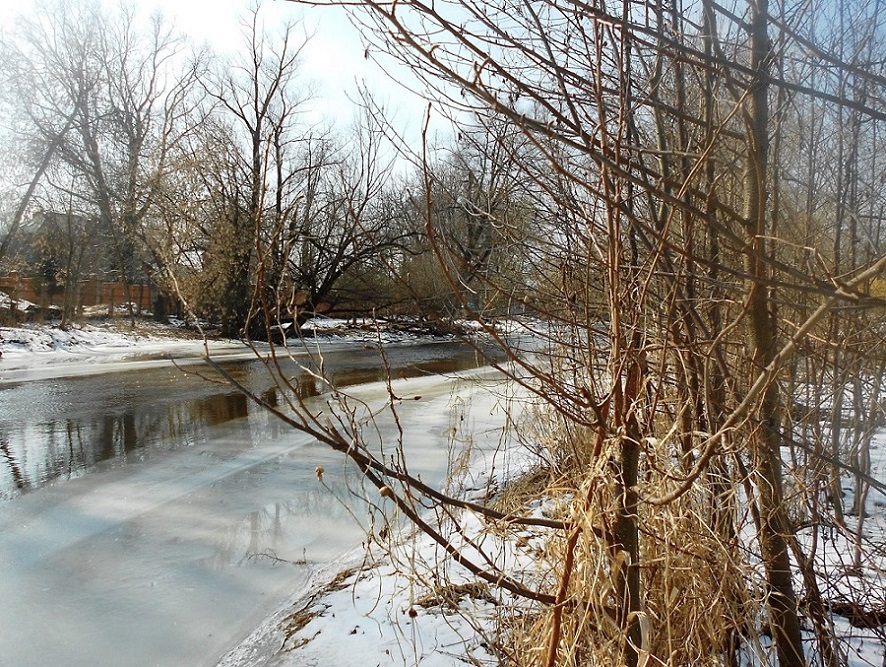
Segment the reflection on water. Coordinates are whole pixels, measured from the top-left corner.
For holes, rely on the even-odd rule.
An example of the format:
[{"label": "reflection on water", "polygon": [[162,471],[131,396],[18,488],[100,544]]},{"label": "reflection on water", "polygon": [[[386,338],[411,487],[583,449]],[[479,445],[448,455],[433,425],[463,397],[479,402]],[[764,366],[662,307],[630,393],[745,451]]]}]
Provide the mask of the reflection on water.
[{"label": "reflection on water", "polygon": [[0,448],[7,462],[15,489],[22,490],[27,488],[28,484],[26,479],[17,460],[13,455],[7,439],[0,434]]},{"label": "reflection on water", "polygon": [[[185,374],[173,368],[33,382],[0,389],[0,502],[51,482],[79,477],[100,465],[119,465],[208,442],[209,430],[244,417],[257,407],[226,384],[209,382],[201,375]],[[475,368],[480,364],[474,351],[463,344],[451,343],[430,345],[415,345],[385,350],[388,372],[377,351],[365,349],[331,353],[323,358],[323,367],[329,384],[316,377],[317,365],[307,364],[311,372],[289,361],[282,368],[291,386],[285,389],[273,383],[265,368],[258,360],[226,364],[224,368],[272,406],[283,406],[291,400],[304,400],[328,391],[330,386],[340,387],[383,380],[389,371],[395,379]]]},{"label": "reflection on water", "polygon": [[216,571],[241,566],[252,560],[266,560],[270,563],[286,562],[296,564],[316,564],[336,554],[325,539],[321,545],[315,540],[298,543],[293,541],[293,535],[308,536],[309,530],[304,528],[306,523],[316,523],[316,517],[321,517],[340,530],[343,524],[352,523],[353,511],[357,505],[356,497],[350,495],[345,488],[332,490],[336,497],[352,506],[330,501],[330,490],[320,486],[307,493],[298,493],[298,499],[273,503],[259,510],[250,511],[215,537],[214,551],[201,561]]},{"label": "reflection on water", "polygon": [[210,426],[223,423],[230,420],[245,417],[248,413],[248,402],[246,396],[238,392],[236,393],[219,394],[208,397],[198,402],[199,410],[198,420]]},{"label": "reflection on water", "polygon": [[130,410],[105,414],[46,421],[22,419],[0,421],[0,446],[6,465],[0,476],[0,499],[6,499],[49,482],[78,477],[100,463],[111,461],[125,462],[133,458],[140,460],[158,452],[205,442],[207,428],[248,415],[248,401],[242,394],[229,392],[215,394],[179,403],[169,401],[135,406]]},{"label": "reflection on water", "polygon": [[[223,385],[172,369],[23,384],[0,391],[0,493],[9,500],[0,504],[0,598],[10,602],[0,607],[0,663],[19,667],[119,665],[170,667],[211,665],[290,594],[304,586],[318,563],[327,563],[360,543],[369,527],[396,520],[396,512],[372,515],[364,499],[379,496],[342,454],[319,445]],[[403,450],[396,450],[397,460],[434,487],[443,482],[463,428],[497,443],[496,419],[504,423],[493,392],[477,403],[483,430],[472,430],[471,397],[488,391],[488,383],[450,382],[436,376],[396,386],[423,398],[399,404],[396,417],[379,407],[387,398],[384,386],[353,387],[348,391],[377,415],[369,441],[394,445],[403,433]],[[274,385],[260,362],[231,365],[228,370],[270,404],[284,406],[298,393],[313,413],[328,408],[322,384],[293,364],[283,371],[295,381],[288,390]],[[454,345],[429,345],[386,351],[394,378],[476,366],[472,353]],[[379,379],[383,375],[377,352],[361,350],[324,356],[325,367],[340,384]],[[49,480],[62,481],[75,477],[79,479],[26,494]],[[317,465],[326,469],[322,481],[314,474]]]}]

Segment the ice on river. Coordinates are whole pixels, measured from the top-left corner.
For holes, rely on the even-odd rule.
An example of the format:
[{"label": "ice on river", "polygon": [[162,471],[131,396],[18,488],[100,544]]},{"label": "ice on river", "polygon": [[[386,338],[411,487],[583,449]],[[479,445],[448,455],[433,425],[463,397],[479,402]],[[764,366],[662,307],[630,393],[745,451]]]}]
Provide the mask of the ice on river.
[{"label": "ice on river", "polygon": [[[148,455],[122,448],[118,456],[96,461],[80,474],[61,476],[0,504],[0,628],[0,663],[20,667],[54,665],[200,666],[212,664],[306,582],[316,569],[361,542],[366,512],[359,498],[359,478],[341,457],[252,406],[241,416],[187,432],[188,440],[175,447],[160,447]],[[432,375],[396,381],[396,392],[421,399],[404,401],[398,406],[411,468],[430,483],[440,483],[446,473],[454,404],[468,394],[489,391],[490,372],[482,384],[462,374]],[[368,383],[348,390],[370,405],[381,405],[389,393],[384,383]],[[396,426],[383,414],[378,423],[382,441],[396,441]],[[323,395],[311,399],[317,410],[329,408]],[[0,414],[0,433],[17,419]],[[321,483],[313,471],[320,464],[326,470]],[[10,387],[1,392],[6,398],[21,387]],[[89,381],[110,382],[113,374]]]}]

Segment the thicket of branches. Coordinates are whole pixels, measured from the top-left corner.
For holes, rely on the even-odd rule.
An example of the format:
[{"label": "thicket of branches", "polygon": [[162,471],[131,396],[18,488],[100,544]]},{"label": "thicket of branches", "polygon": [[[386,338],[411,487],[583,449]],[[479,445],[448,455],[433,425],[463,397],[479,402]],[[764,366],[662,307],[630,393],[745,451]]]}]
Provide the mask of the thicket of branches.
[{"label": "thicket of branches", "polygon": [[[564,499],[557,518],[533,518],[522,508],[498,510],[440,493],[365,443],[361,413],[338,391],[330,414],[311,413],[272,356],[267,366],[282,390],[278,416],[353,459],[370,482],[473,575],[519,599],[496,644],[503,663],[540,664],[740,664],[743,652],[774,665],[846,664],[832,614],[845,612],[855,623],[881,628],[885,604],[864,588],[882,553],[865,531],[867,492],[886,488],[870,475],[870,439],[882,420],[884,286],[882,125],[886,117],[883,10],[880,2],[648,2],[367,0],[351,8],[369,43],[366,52],[392,71],[405,66],[426,84],[433,112],[450,115],[458,131],[446,149],[412,148],[413,171],[396,177],[380,146],[396,136],[379,109],[367,101],[364,130],[350,143],[296,122],[304,92],[295,85],[300,40],[292,25],[270,40],[253,14],[240,57],[205,73],[193,62],[156,98],[144,87],[132,110],[156,109],[151,155],[122,120],[136,117],[116,101],[95,118],[96,103],[133,98],[99,91],[111,81],[106,60],[95,81],[78,78],[78,68],[49,69],[54,83],[39,87],[24,119],[37,173],[67,202],[80,201],[105,227],[123,275],[132,275],[132,238],[144,239],[151,267],[185,298],[222,322],[225,333],[266,333],[282,319],[311,311],[339,290],[432,318],[467,317],[476,321],[509,361],[499,367],[545,406],[525,436],[537,440],[546,494]],[[547,536],[534,578],[521,579],[480,542],[445,537],[423,513],[429,506],[450,523],[458,511],[477,512],[501,535],[534,529]],[[506,314],[533,315],[526,330],[544,351],[526,355],[495,324]],[[835,565],[827,543],[845,544],[852,561]],[[46,50],[15,62],[53,62]],[[33,49],[69,41],[26,39]],[[399,398],[392,387],[387,407],[395,416]],[[108,170],[106,156],[127,157]]]},{"label": "thicket of branches", "polygon": [[[777,665],[846,664],[846,650],[834,629],[833,614],[850,612],[853,623],[877,627],[882,602],[861,583],[876,567],[880,547],[866,538],[864,500],[871,485],[884,489],[869,473],[871,434],[881,418],[884,253],[880,241],[884,199],[878,153],[884,112],[883,15],[877,2],[789,4],[692,2],[369,2],[354,10],[374,53],[389,68],[405,66],[427,83],[433,109],[452,115],[483,172],[462,177],[458,194],[426,152],[422,172],[426,239],[449,291],[500,345],[514,365],[502,368],[548,406],[541,434],[550,494],[568,499],[562,517],[534,522],[549,531],[539,581],[516,580],[494,555],[460,536],[449,541],[419,516],[423,496],[445,517],[466,503],[437,494],[359,446],[357,432],[302,417],[293,423],[354,458],[370,480],[476,576],[527,600],[499,648],[503,661],[524,664],[740,664],[745,654]],[[548,342],[546,355],[524,356],[496,331],[487,303],[541,315],[551,326],[533,333]],[[470,506],[503,531],[523,529],[533,519]],[[825,547],[828,537],[850,546],[854,562],[835,566]],[[474,251],[469,241],[488,233],[506,256]],[[466,220],[467,238],[453,239],[446,228],[455,211]]]}]

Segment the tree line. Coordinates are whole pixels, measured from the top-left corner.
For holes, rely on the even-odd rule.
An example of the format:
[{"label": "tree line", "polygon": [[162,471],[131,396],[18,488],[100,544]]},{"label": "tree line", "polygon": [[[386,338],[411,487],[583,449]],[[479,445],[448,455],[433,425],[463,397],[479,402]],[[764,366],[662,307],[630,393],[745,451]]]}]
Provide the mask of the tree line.
[{"label": "tree line", "polygon": [[[143,271],[232,335],[265,333],[278,322],[339,302],[431,315],[468,317],[505,353],[490,359],[545,405],[522,433],[537,449],[544,493],[564,499],[561,516],[542,518],[474,503],[429,488],[361,440],[363,425],[348,404],[330,406],[336,419],[318,418],[301,401],[298,386],[283,392],[281,418],[354,459],[369,481],[476,577],[518,599],[492,647],[503,662],[525,664],[744,664],[749,658],[783,666],[847,664],[847,648],[834,617],[842,613],[883,639],[882,608],[867,590],[883,548],[868,530],[867,497],[886,488],[871,472],[871,446],[883,416],[884,247],[884,164],[879,156],[886,113],[885,14],[878,0],[790,3],[537,0],[365,2],[347,8],[364,30],[367,56],[410,71],[422,81],[433,111],[450,117],[456,129],[448,144],[405,146],[381,108],[367,98],[359,125],[345,134],[300,122],[308,96],[297,75],[304,39],[295,25],[267,32],[255,11],[244,24],[244,48],[229,58],[186,55],[185,43],[156,19],[145,32],[126,11],[109,18],[87,4],[21,21],[4,39],[6,115],[21,186],[12,190],[0,256],[6,263],[31,206],[77,213],[88,225],[58,246],[69,255],[100,240],[109,266],[130,281]],[[449,524],[457,511],[482,513],[499,534],[534,528],[548,532],[535,569],[522,578],[475,538],[447,540],[422,514],[429,505]],[[521,314],[536,346],[530,355],[496,325],[500,316]]]},{"label": "tree line", "polygon": [[[424,231],[425,184],[417,168],[396,161],[374,105],[368,97],[349,128],[311,119],[312,85],[301,74],[301,55],[309,37],[298,23],[266,26],[260,6],[243,15],[240,46],[227,54],[197,48],[160,15],[146,15],[124,5],[110,9],[95,0],[73,3],[38,3],[33,13],[19,18],[2,37],[5,180],[0,227],[0,266],[7,271],[23,269],[57,289],[71,289],[87,271],[132,284],[150,280],[160,289],[155,314],[164,319],[171,304],[182,300],[191,314],[218,323],[224,336],[264,335],[272,324],[260,311],[275,320],[301,320],[316,312],[388,312],[416,314],[416,299],[443,314],[459,307],[453,299],[442,297],[439,282],[428,270],[429,241]],[[434,200],[459,247],[459,262],[479,273],[494,260],[492,221],[479,207],[500,204],[484,200],[506,196],[499,183],[490,183],[479,153],[453,142],[440,148]]]}]

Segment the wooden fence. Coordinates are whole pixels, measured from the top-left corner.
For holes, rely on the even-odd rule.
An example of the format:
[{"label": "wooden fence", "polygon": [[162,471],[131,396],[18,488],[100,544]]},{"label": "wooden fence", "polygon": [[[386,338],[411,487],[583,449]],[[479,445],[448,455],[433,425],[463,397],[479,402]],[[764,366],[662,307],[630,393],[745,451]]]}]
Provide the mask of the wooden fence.
[{"label": "wooden fence", "polygon": [[[78,311],[85,307],[100,305],[108,305],[110,315],[115,308],[131,301],[138,310],[150,310],[152,306],[152,290],[150,285],[144,284],[129,285],[129,299],[127,299],[126,287],[122,281],[110,282],[92,278],[77,282],[72,302]],[[43,308],[52,306],[61,307],[65,304],[65,290],[50,290],[35,279],[12,275],[8,276],[0,276],[0,292],[4,292],[14,300],[27,300]]]}]

